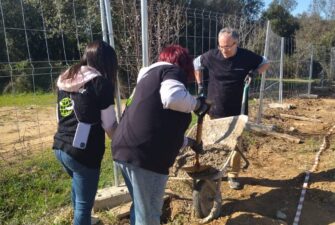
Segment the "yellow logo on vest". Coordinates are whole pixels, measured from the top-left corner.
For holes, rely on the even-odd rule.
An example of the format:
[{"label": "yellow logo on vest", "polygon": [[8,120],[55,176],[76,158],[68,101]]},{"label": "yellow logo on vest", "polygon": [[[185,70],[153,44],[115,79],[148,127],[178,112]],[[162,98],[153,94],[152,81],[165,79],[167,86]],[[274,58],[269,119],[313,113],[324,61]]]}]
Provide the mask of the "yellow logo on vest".
[{"label": "yellow logo on vest", "polygon": [[59,110],[62,117],[66,117],[70,115],[73,111],[73,106],[72,99],[68,97],[66,97],[62,99],[59,103]]}]

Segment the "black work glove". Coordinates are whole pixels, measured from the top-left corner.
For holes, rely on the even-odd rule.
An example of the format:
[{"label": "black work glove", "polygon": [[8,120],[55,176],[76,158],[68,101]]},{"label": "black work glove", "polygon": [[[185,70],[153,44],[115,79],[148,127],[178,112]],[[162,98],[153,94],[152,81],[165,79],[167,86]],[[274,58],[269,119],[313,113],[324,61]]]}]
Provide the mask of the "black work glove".
[{"label": "black work glove", "polygon": [[197,104],[195,109],[194,112],[197,116],[202,117],[208,112],[210,108],[210,103],[209,105],[206,101],[206,98],[204,96],[201,96],[197,97]]},{"label": "black work glove", "polygon": [[251,76],[247,75],[244,80],[245,83],[249,85],[251,84],[252,78]]},{"label": "black work glove", "polygon": [[258,70],[254,69],[256,70],[250,70],[247,75],[248,76],[252,78],[253,78],[259,74]]},{"label": "black work glove", "polygon": [[198,87],[197,92],[198,96],[203,96],[204,94],[204,88],[203,84],[199,83],[198,82]]},{"label": "black work glove", "polygon": [[244,82],[250,85],[253,78],[259,74],[259,73],[256,69],[254,70],[250,70],[244,80]]},{"label": "black work glove", "polygon": [[187,137],[188,141],[188,144],[187,145],[196,153],[200,154],[204,152],[203,148],[203,144],[202,140],[199,144],[194,139]]}]

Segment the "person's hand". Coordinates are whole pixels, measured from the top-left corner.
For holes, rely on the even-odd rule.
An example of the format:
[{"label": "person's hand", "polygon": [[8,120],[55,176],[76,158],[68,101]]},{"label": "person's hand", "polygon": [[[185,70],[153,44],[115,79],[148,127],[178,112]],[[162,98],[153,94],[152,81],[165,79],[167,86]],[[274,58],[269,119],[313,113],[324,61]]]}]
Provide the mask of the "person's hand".
[{"label": "person's hand", "polygon": [[199,83],[198,82],[198,87],[197,92],[198,96],[203,96],[204,94],[204,88],[203,84]]},{"label": "person's hand", "polygon": [[187,137],[188,141],[188,144],[187,144],[195,153],[199,154],[203,153],[203,144],[202,140],[199,144],[194,139]]},{"label": "person's hand", "polygon": [[209,104],[206,102],[206,98],[203,96],[199,96],[197,99],[197,104],[195,109],[194,112],[197,116],[202,117],[208,112],[210,108],[210,104]]}]

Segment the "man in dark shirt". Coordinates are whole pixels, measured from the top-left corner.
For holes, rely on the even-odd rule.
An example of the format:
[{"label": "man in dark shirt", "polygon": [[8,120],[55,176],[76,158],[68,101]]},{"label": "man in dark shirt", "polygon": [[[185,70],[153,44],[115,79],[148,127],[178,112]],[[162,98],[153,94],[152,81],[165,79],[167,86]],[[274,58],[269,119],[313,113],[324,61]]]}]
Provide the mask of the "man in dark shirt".
[{"label": "man in dark shirt", "polygon": [[[205,68],[208,72],[208,89],[207,94],[208,100],[212,102],[212,107],[208,113],[211,119],[240,115],[244,84],[246,81],[250,83],[253,75],[265,72],[268,69],[269,65],[265,58],[250,51],[249,50],[238,47],[239,36],[237,30],[230,28],[223,28],[218,35],[218,48],[210,50],[199,56],[194,61],[195,75],[198,85],[198,94],[203,94],[204,89],[202,81],[203,81],[201,70]],[[228,180],[229,184],[232,189],[241,189],[242,187],[237,179],[240,168],[241,155],[236,151],[231,161],[232,170],[228,174]],[[244,114],[248,114],[247,107]]]}]

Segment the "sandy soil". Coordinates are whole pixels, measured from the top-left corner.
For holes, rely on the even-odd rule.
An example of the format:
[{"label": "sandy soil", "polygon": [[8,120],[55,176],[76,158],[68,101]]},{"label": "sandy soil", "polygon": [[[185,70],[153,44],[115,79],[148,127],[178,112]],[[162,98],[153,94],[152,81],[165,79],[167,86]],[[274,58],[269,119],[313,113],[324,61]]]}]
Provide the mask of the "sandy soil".
[{"label": "sandy soil", "polygon": [[[250,167],[240,174],[240,180],[244,185],[243,190],[231,190],[225,180],[221,183],[222,207],[222,212],[219,218],[207,224],[255,224],[259,225],[292,224],[295,216],[303,183],[305,178],[305,171],[310,170],[314,163],[316,154],[319,150],[324,138],[329,130],[335,125],[335,99],[305,99],[303,100],[291,100],[284,102],[294,105],[295,109],[274,109],[266,108],[263,123],[276,126],[276,131],[288,134],[301,139],[302,143],[293,143],[286,139],[278,138],[268,135],[251,131],[244,132],[242,136],[245,153],[250,163]],[[327,137],[328,141],[326,148],[321,155],[318,169],[312,173],[308,183],[309,184],[305,198],[299,224],[306,225],[322,225],[335,224],[335,131]],[[199,219],[195,218],[192,205],[192,181],[183,181],[169,180],[168,187],[176,193],[165,209],[165,224],[199,224]],[[207,156],[199,160],[204,164],[213,161],[218,162],[221,155],[216,152],[206,152]],[[306,121],[284,118],[279,115],[282,113],[314,119],[316,121]],[[251,121],[254,116],[251,112]]]},{"label": "sandy soil", "polygon": [[47,107],[31,106],[26,108],[20,107],[0,107],[0,114],[0,156],[3,163],[9,163],[7,164],[15,163],[18,158],[24,158],[28,157],[35,152],[50,148],[53,140],[53,136],[56,130],[57,122],[56,124],[55,107]]}]

